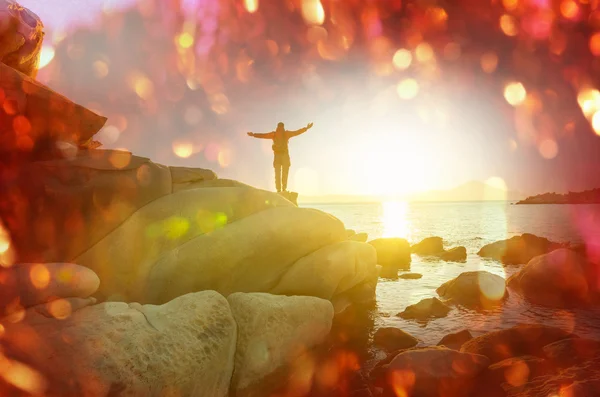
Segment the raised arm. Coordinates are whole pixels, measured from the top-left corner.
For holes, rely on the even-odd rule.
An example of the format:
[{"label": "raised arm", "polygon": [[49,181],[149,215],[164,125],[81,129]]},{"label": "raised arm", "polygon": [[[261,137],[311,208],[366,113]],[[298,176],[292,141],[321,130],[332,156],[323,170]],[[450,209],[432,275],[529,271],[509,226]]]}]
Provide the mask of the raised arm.
[{"label": "raised arm", "polygon": [[314,123],[309,123],[307,126],[298,130],[292,131],[286,131],[288,136],[290,137],[294,137],[304,133],[305,132],[311,128],[312,128],[313,124]]},{"label": "raised arm", "polygon": [[272,132],[264,133],[258,133],[248,132],[247,135],[255,138],[266,139],[273,139],[274,137],[274,131],[270,131]]}]

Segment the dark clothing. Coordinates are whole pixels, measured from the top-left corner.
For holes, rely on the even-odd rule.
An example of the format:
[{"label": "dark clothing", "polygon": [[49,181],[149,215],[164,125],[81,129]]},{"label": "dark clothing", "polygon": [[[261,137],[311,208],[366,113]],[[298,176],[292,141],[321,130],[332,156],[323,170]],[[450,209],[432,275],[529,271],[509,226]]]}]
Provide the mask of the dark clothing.
[{"label": "dark clothing", "polygon": [[274,154],[273,166],[275,170],[275,179],[276,187],[278,192],[287,190],[287,183],[289,171],[291,164],[288,147],[289,139],[305,132],[309,129],[306,127],[295,131],[279,130],[272,131],[268,133],[258,134],[252,134],[253,137],[264,139],[272,139],[273,143],[272,147]]}]

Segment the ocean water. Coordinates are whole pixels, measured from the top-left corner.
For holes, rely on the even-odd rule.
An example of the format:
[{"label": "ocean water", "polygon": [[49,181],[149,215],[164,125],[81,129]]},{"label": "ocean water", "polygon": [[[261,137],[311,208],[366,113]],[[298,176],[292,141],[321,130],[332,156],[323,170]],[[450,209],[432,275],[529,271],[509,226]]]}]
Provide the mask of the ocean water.
[{"label": "ocean water", "polygon": [[380,279],[377,289],[377,315],[375,327],[392,326],[401,328],[421,340],[423,345],[436,344],[446,334],[466,329],[475,335],[524,323],[540,323],[566,329],[582,336],[600,339],[600,308],[592,310],[554,310],[528,303],[513,292],[502,307],[488,311],[476,311],[454,306],[448,317],[422,322],[401,319],[395,315],[407,306],[418,302],[422,299],[437,296],[435,289],[445,282],[466,271],[485,270],[507,278],[521,267],[517,266],[506,267],[497,261],[478,257],[477,252],[483,245],[524,233],[531,233],[559,242],[581,242],[592,239],[600,241],[600,205],[515,205],[505,202],[425,203],[386,202],[371,204],[305,204],[301,206],[319,209],[335,216],[344,222],[347,228],[369,233],[369,239],[381,237],[403,237],[413,244],[431,236],[443,237],[445,249],[461,245],[467,247],[467,263],[448,262],[412,256],[411,272],[421,273],[423,277],[417,280],[392,280]]}]

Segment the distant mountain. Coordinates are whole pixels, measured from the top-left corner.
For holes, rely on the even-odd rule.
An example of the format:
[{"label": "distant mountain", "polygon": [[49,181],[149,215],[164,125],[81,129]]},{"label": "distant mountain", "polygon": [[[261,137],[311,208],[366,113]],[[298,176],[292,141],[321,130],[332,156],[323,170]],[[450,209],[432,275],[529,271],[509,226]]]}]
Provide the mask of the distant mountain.
[{"label": "distant mountain", "polygon": [[454,188],[446,190],[437,190],[414,194],[407,197],[407,201],[452,201],[513,201],[521,199],[524,196],[518,192],[507,190],[479,181],[472,181]]},{"label": "distant mountain", "polygon": [[525,196],[518,192],[510,191],[478,181],[472,181],[451,189],[445,190],[439,190],[417,193],[405,196],[379,196],[357,195],[336,195],[314,196],[311,197],[303,196],[300,191],[299,202],[304,203],[369,203],[393,200],[398,200],[418,202],[447,201],[451,202],[456,201],[516,201],[521,199]]},{"label": "distant mountain", "polygon": [[590,204],[594,203],[595,204],[600,203],[600,187],[595,189],[588,190],[581,192],[570,192],[565,194],[551,193],[546,193],[528,197],[516,203],[519,204]]}]

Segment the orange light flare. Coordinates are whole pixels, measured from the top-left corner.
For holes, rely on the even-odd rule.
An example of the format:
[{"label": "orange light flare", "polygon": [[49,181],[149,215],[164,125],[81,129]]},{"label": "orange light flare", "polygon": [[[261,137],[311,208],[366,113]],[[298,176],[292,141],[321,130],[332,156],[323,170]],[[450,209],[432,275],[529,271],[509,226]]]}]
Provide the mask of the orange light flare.
[{"label": "orange light flare", "polygon": [[560,11],[562,16],[567,19],[572,20],[577,20],[580,15],[580,9],[578,3],[573,0],[562,0],[560,6]]},{"label": "orange light flare", "polygon": [[256,12],[258,10],[259,6],[259,0],[244,0],[244,6],[247,11],[247,12],[251,14]]},{"label": "orange light flare", "polygon": [[409,78],[398,83],[397,88],[397,92],[400,98],[406,100],[412,99],[418,95],[419,91],[419,84],[415,79]]},{"label": "orange light flare", "polygon": [[518,82],[513,82],[506,85],[504,91],[504,96],[506,100],[509,104],[513,106],[517,106],[523,103],[527,97],[527,93],[522,83]]},{"label": "orange light flare", "polygon": [[9,232],[5,229],[2,221],[0,218],[0,266],[7,268],[12,266],[14,263],[14,253],[10,236]]},{"label": "orange light flare", "polygon": [[518,33],[518,29],[516,21],[514,17],[508,14],[505,14],[500,17],[499,22],[500,28],[505,35],[510,36],[516,36]]},{"label": "orange light flare", "polygon": [[388,380],[392,389],[394,390],[396,397],[408,397],[412,395],[412,390],[416,381],[416,377],[413,371],[407,370],[398,370],[392,372]]},{"label": "orange light flare", "polygon": [[322,4],[319,0],[302,0],[302,15],[304,19],[308,24],[315,25],[322,25],[325,20],[325,11]]},{"label": "orange light flare", "polygon": [[0,376],[8,383],[30,395],[38,396],[43,395],[47,388],[47,382],[43,375],[32,368],[20,362],[9,359],[2,354],[0,354]]},{"label": "orange light flare", "polygon": [[480,61],[481,67],[484,72],[489,74],[493,73],[496,69],[498,64],[498,56],[493,52],[486,52],[481,56],[481,60]]},{"label": "orange light flare", "polygon": [[33,286],[37,289],[43,289],[47,287],[50,281],[50,273],[47,268],[47,267],[42,264],[35,264],[30,270],[30,279]]}]

